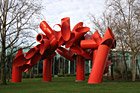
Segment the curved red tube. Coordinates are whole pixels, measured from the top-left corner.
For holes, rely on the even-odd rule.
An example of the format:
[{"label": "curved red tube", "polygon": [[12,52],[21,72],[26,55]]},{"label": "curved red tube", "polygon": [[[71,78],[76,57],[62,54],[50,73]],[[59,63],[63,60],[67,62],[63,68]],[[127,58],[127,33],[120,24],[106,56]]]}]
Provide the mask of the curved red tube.
[{"label": "curved red tube", "polygon": [[45,33],[48,38],[49,38],[53,35],[54,35],[53,31],[49,25],[48,25],[46,21],[42,21],[40,24],[40,27],[44,33]]},{"label": "curved red tube", "polygon": [[26,53],[25,58],[28,59],[32,58],[39,50],[39,49],[36,45],[35,47],[31,49]]},{"label": "curved red tube", "polygon": [[74,61],[75,59],[73,57],[74,54],[73,53],[69,51],[64,48],[60,47],[61,48],[57,48],[56,50],[60,55],[65,57],[66,58],[71,61]]},{"label": "curved red tube", "polygon": [[54,31],[54,34],[57,40],[58,41],[59,41],[62,35],[61,36],[61,31]]},{"label": "curved red tube", "polygon": [[45,51],[46,50],[50,48],[50,41],[47,39],[43,39],[41,44],[40,47],[40,53],[42,56]]},{"label": "curved red tube", "polygon": [[73,33],[77,28],[82,27],[83,27],[83,22],[80,22],[76,24],[72,30]]},{"label": "curved red tube", "polygon": [[74,45],[70,47],[70,49],[72,52],[82,56],[83,57],[87,59],[92,59],[92,58],[89,54],[89,53],[83,50],[81,49],[83,48],[78,47],[80,46]]},{"label": "curved red tube", "polygon": [[70,18],[68,17],[64,17],[66,18],[61,19],[61,25],[62,23],[61,32],[62,36],[65,41],[68,41],[69,40],[71,35],[70,24]]},{"label": "curved red tube", "polygon": [[26,72],[30,70],[41,58],[41,54],[40,53],[36,53],[26,64],[22,67],[21,68],[23,72]]},{"label": "curved red tube", "polygon": [[23,55],[23,51],[22,48],[20,48],[17,53],[15,57],[15,60],[18,56]]},{"label": "curved red tube", "polygon": [[13,66],[18,67],[22,66],[23,65],[27,62],[27,59],[25,59],[24,55],[22,55],[18,56],[18,57],[14,59],[13,64]]},{"label": "curved red tube", "polygon": [[80,41],[83,37],[85,33],[86,33],[91,29],[87,27],[80,27],[76,29],[75,30],[71,35],[70,39],[67,43],[66,41],[65,47],[66,45],[66,48],[68,48],[74,44],[75,42],[76,44],[80,43]]},{"label": "curved red tube", "polygon": [[94,34],[92,35],[91,39],[93,39],[99,46],[102,40],[101,36],[100,35],[97,30],[96,30]]}]

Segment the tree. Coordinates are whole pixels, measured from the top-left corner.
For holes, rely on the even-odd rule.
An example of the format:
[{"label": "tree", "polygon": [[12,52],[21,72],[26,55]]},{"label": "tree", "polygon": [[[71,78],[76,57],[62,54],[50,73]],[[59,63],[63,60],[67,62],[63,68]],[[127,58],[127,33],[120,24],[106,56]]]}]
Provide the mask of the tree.
[{"label": "tree", "polygon": [[[138,0],[107,0],[106,2],[107,10],[105,11],[106,17],[106,21],[102,20],[101,22],[105,24],[100,26],[102,27],[102,28],[107,26],[111,26],[112,29],[117,37],[118,40],[117,41],[121,46],[122,47],[118,47],[122,50],[123,53],[122,53],[124,57],[124,63],[125,61],[125,56],[124,51],[126,51],[130,51],[132,55],[132,69],[133,73],[132,77],[132,81],[135,81],[136,77],[136,73],[135,60],[137,54],[140,49],[140,19],[139,15],[140,9],[140,4]],[[109,22],[111,23],[107,25],[104,25],[108,23]],[[126,67],[127,70],[127,64],[125,62]],[[99,22],[98,23],[99,25]]]},{"label": "tree", "polygon": [[140,34],[140,22],[138,18],[138,15],[136,15],[137,11],[138,9],[139,11],[139,8],[140,4],[138,0],[115,0],[113,1],[109,1],[109,4],[108,5],[114,10],[114,14],[117,16],[118,20],[122,23],[121,28],[120,32],[121,31],[124,32],[125,37],[124,41],[124,45],[125,43],[127,47],[130,51],[132,55],[132,62],[133,70],[132,68],[133,73],[132,77],[132,81],[135,81],[136,77],[136,69],[135,65],[136,67],[135,59],[137,54],[140,49],[140,40],[139,42],[140,38],[139,36]]},{"label": "tree", "polygon": [[[6,52],[8,48],[12,48],[19,45],[23,45],[23,42],[27,42],[27,36],[33,37],[33,33],[29,32],[34,30],[36,26],[35,22],[37,22],[33,19],[35,19],[35,16],[39,15],[41,7],[41,5],[37,4],[35,1],[35,0],[30,1],[26,0],[1,0],[0,3],[0,41],[2,49],[1,54],[1,84],[4,85],[6,84],[6,55],[7,57]],[[25,43],[29,45],[31,43]]]}]

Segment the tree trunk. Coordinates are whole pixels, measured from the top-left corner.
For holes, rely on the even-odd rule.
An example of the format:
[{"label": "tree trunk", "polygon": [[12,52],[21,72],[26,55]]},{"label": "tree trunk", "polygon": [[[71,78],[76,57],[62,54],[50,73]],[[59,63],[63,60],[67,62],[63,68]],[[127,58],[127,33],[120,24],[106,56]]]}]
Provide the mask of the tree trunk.
[{"label": "tree trunk", "polygon": [[128,80],[128,76],[127,69],[128,68],[127,65],[125,57],[125,50],[124,52],[125,49],[123,44],[123,40],[121,38],[121,43],[122,51],[123,59],[125,66],[125,76],[126,80]]},{"label": "tree trunk", "polygon": [[136,71],[135,60],[135,56],[133,51],[132,53],[132,60],[133,68],[132,72],[133,70],[132,77],[132,81],[136,81]]},{"label": "tree trunk", "polygon": [[140,78],[140,67],[138,63],[137,64],[139,72],[139,80]]},{"label": "tree trunk", "polygon": [[6,59],[6,53],[4,52],[6,52],[4,48],[2,46],[2,50],[1,61],[1,85],[6,85],[7,84],[6,81],[6,71],[5,67]]},{"label": "tree trunk", "polygon": [[125,65],[125,76],[126,80],[128,80],[128,76],[127,69],[127,65],[125,57],[125,53],[123,49],[122,52],[123,56],[123,60]]},{"label": "tree trunk", "polygon": [[114,80],[113,69],[114,65],[112,63],[111,68],[111,80]]},{"label": "tree trunk", "polygon": [[[113,70],[114,64],[112,64],[111,67],[111,80],[114,80]],[[113,62],[112,58],[112,52],[110,56],[111,56],[110,58],[111,62]]]}]

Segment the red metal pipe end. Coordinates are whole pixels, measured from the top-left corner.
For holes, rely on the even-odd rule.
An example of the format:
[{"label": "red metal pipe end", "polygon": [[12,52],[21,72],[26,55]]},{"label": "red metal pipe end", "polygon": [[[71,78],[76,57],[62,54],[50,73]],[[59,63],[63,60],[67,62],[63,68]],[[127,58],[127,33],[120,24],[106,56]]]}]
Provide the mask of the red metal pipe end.
[{"label": "red metal pipe end", "polygon": [[22,48],[20,48],[17,53],[15,57],[15,59],[21,55],[23,55],[23,51]]},{"label": "red metal pipe end", "polygon": [[[102,41],[101,44],[107,42],[111,42],[112,39],[112,43],[109,45],[112,45],[114,40],[114,36],[110,28],[107,28],[107,29],[104,36]],[[107,40],[109,41],[106,41]]]},{"label": "red metal pipe end", "polygon": [[22,66],[23,65],[27,62],[27,59],[25,59],[24,55],[21,55],[17,57],[13,62],[13,66],[18,67]]},{"label": "red metal pipe end", "polygon": [[40,24],[40,27],[44,33],[45,33],[48,38],[49,38],[53,35],[54,35],[53,31],[49,25],[48,25],[46,21],[42,21]]},{"label": "red metal pipe end", "polygon": [[40,33],[36,36],[36,41],[38,42],[42,42],[43,39],[47,39],[48,38],[44,35]]},{"label": "red metal pipe end", "polygon": [[98,31],[96,30],[92,36],[91,39],[95,41],[99,46],[100,44],[102,40],[102,39]]},{"label": "red metal pipe end", "polygon": [[61,19],[61,25],[62,23],[61,32],[62,36],[65,41],[68,41],[69,40],[71,35],[70,24],[70,18],[68,17],[64,17],[66,18]]},{"label": "red metal pipe end", "polygon": [[83,33],[83,34],[87,33],[90,29],[89,27],[80,27],[75,30],[75,31],[79,33]]},{"label": "red metal pipe end", "polygon": [[80,40],[84,39],[84,34],[88,32],[90,29],[91,28],[85,27],[80,27],[76,29],[73,33],[74,33],[73,38],[74,36],[74,41],[70,44],[73,44],[73,42],[79,44],[80,44]]},{"label": "red metal pipe end", "polygon": [[83,27],[83,22],[80,22],[76,24],[72,30],[73,33],[77,28],[82,27]]}]

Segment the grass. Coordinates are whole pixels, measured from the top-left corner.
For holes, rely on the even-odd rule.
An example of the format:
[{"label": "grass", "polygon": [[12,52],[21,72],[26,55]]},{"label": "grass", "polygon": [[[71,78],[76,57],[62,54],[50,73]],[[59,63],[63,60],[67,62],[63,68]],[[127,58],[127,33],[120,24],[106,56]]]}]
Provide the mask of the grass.
[{"label": "grass", "polygon": [[75,78],[74,76],[72,77],[62,77],[52,78],[52,82],[42,82],[42,78],[28,79],[23,79],[22,82],[18,83],[13,83],[9,82],[8,85],[2,86],[0,86],[0,93],[140,93],[140,82],[132,82],[116,81],[117,82],[108,81],[104,80],[102,84],[87,84],[88,77],[86,77],[86,81],[82,82],[75,82]]}]

